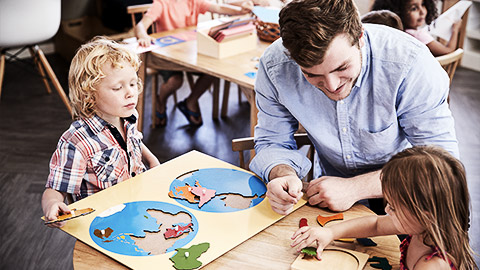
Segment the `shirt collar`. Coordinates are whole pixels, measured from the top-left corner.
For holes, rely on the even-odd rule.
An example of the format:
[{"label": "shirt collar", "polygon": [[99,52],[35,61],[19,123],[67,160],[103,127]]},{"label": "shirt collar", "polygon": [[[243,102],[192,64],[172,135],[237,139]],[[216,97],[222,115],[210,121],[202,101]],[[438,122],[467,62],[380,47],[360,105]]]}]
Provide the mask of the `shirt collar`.
[{"label": "shirt collar", "polygon": [[364,46],[361,48],[361,52],[362,60],[361,58],[362,63],[361,67],[361,71],[357,80],[355,84],[355,87],[360,87],[367,71],[368,66],[370,57],[369,58],[370,44],[368,38],[367,32],[364,28],[364,33],[363,37],[365,42]]},{"label": "shirt collar", "polygon": [[[111,125],[109,123],[97,115],[96,114],[91,117],[82,119],[84,120],[84,121],[90,128],[94,133],[94,134],[98,134],[99,133],[109,125]],[[125,123],[127,124],[127,128],[136,123],[137,117],[133,114],[130,116],[122,119],[126,120]]]}]

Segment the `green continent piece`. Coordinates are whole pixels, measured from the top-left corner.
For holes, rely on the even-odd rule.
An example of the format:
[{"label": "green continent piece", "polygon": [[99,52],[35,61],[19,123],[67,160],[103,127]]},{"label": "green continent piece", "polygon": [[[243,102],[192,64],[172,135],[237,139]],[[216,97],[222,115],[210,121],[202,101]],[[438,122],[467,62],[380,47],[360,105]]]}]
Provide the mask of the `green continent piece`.
[{"label": "green continent piece", "polygon": [[[177,269],[195,269],[201,266],[203,263],[197,260],[201,255],[203,253],[207,251],[210,246],[210,243],[203,243],[196,245],[194,245],[188,248],[182,248],[176,249],[177,253],[169,259],[175,264],[173,266]],[[188,252],[188,256],[186,256],[186,252]]]},{"label": "green continent piece", "polygon": [[307,247],[305,248],[304,248],[300,251],[303,253],[310,256],[316,256],[317,254],[316,248],[312,247]]}]

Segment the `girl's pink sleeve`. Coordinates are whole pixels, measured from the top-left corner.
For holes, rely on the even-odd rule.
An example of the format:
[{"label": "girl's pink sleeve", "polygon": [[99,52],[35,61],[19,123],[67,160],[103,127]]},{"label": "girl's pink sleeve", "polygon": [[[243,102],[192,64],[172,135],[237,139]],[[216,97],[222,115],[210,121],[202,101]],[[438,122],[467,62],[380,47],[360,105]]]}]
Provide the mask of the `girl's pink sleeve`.
[{"label": "girl's pink sleeve", "polygon": [[158,1],[154,0],[151,7],[149,9],[145,14],[144,16],[149,16],[147,17],[151,18],[155,23],[162,13],[162,6],[160,2],[161,1]]},{"label": "girl's pink sleeve", "polygon": [[424,29],[418,29],[420,30],[412,29],[406,29],[405,31],[417,39],[425,45],[433,41],[435,41],[434,40],[433,36],[428,33],[429,32]]}]

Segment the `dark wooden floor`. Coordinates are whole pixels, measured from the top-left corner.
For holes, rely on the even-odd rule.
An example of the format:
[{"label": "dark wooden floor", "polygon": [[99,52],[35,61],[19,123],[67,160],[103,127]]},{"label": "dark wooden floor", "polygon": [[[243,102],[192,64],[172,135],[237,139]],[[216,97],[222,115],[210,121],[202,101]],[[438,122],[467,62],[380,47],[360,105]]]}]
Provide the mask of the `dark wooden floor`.
[{"label": "dark wooden floor", "polygon": [[[40,201],[48,171],[48,163],[59,137],[68,127],[71,122],[64,107],[57,94],[47,95],[40,79],[30,67],[11,63],[6,66],[5,80],[0,103],[0,227],[3,231],[0,235],[0,269],[72,269],[72,252],[75,239],[59,230],[46,228],[40,219],[42,215]],[[207,93],[200,100],[204,121],[204,125],[197,129],[190,128],[182,114],[174,108],[173,99],[168,100],[168,126],[163,129],[145,129],[144,142],[162,162],[166,161],[191,150],[195,149],[234,164],[238,164],[238,158],[231,150],[230,139],[249,135],[249,106],[245,100],[239,105],[236,93],[236,85],[231,89],[229,118],[213,121],[211,117],[211,95]],[[480,73],[460,68],[455,77],[451,95],[451,106],[456,122],[457,135],[460,142],[461,158],[467,169],[473,208],[471,228],[471,237],[474,250],[480,253],[480,127]],[[47,57],[65,89],[68,69],[68,63],[55,54]],[[184,86],[179,93],[180,101],[188,94],[189,90]],[[150,125],[149,113],[146,115],[146,128]],[[150,96],[149,84],[147,80],[147,96]],[[147,101],[147,113],[151,109]]]}]

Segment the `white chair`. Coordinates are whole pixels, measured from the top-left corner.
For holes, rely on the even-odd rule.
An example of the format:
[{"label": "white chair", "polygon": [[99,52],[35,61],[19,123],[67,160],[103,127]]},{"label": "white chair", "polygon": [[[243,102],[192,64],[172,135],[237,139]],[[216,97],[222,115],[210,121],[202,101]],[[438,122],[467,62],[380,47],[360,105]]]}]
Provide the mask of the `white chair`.
[{"label": "white chair", "polygon": [[[71,106],[67,97],[53,70],[49,64],[43,52],[37,44],[45,41],[53,37],[58,30],[60,24],[61,8],[61,0],[0,0],[0,7],[0,97],[1,95],[7,50],[11,48],[23,47],[21,51],[28,49],[42,78],[48,93],[52,93],[48,80],[50,80],[56,90],[67,108],[70,114],[72,114]],[[19,52],[15,54],[9,57],[15,59]]]}]

